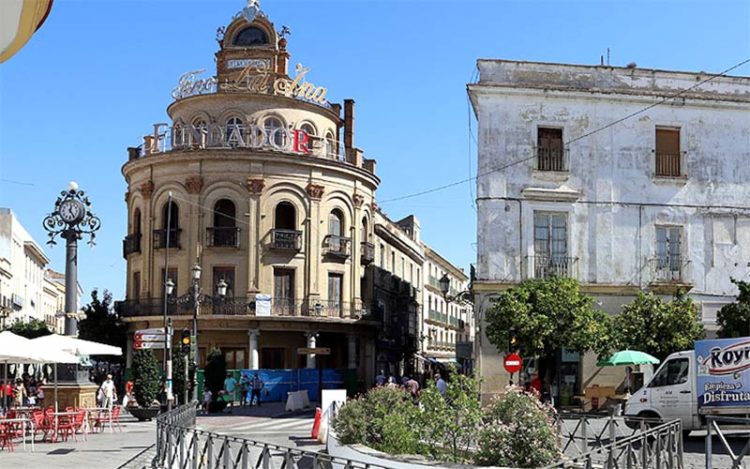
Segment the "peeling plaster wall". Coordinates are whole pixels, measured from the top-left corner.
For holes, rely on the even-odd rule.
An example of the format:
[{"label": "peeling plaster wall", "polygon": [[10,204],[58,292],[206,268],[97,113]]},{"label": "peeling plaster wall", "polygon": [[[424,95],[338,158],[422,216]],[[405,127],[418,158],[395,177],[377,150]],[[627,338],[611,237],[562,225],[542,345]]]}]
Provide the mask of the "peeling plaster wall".
[{"label": "peeling plaster wall", "polygon": [[[616,314],[638,289],[650,289],[655,284],[656,225],[682,226],[681,256],[685,257],[681,282],[692,286],[690,293],[701,306],[706,304],[705,322],[713,324],[716,309],[733,299],[737,291],[730,278],[750,279],[750,77],[722,77],[692,90],[676,101],[664,104],[591,135],[587,134],[706,79],[711,75],[622,68],[479,60],[480,82],[468,87],[479,124],[478,174],[490,173],[477,179],[478,241],[477,275],[479,282],[506,286],[530,277],[527,256],[534,256],[533,211],[567,212],[568,256],[576,258],[572,275],[594,294],[608,312]],[[538,126],[562,128],[568,154],[568,173],[536,171],[535,148]],[[655,177],[655,127],[679,127],[683,178]],[[493,357],[490,383],[503,376]],[[482,338],[483,355],[498,353]]]}]

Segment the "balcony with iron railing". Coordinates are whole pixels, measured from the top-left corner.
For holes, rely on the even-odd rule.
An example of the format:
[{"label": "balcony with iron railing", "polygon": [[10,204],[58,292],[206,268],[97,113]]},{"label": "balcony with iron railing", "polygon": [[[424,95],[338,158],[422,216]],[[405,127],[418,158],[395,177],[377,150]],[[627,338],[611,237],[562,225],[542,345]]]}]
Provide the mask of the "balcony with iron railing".
[{"label": "balcony with iron railing", "polygon": [[676,284],[686,283],[686,267],[690,261],[686,258],[678,256],[669,255],[667,256],[658,256],[649,260],[651,275],[651,283],[678,283]]},{"label": "balcony with iron railing", "polygon": [[680,153],[671,153],[655,152],[655,175],[658,177],[679,177],[682,175],[681,170],[681,157]]},{"label": "balcony with iron railing", "polygon": [[538,171],[561,172],[565,172],[569,170],[568,159],[568,153],[567,149],[561,148],[537,147],[535,150],[537,163],[536,168]]},{"label": "balcony with iron railing", "polygon": [[375,248],[374,244],[367,242],[363,242],[360,244],[361,250],[360,248],[361,254],[361,262],[363,265],[367,265],[373,262],[375,253]]},{"label": "balcony with iron railing", "polygon": [[[213,297],[203,297],[200,302],[199,313],[201,317],[222,315],[263,317],[268,316],[313,317],[322,318],[359,319],[369,314],[366,309],[351,302],[318,300],[313,303],[292,298],[272,298],[267,304],[260,301],[249,301],[244,297],[229,298]],[[123,318],[155,316],[163,316],[165,306],[163,298],[144,298],[119,301],[115,304],[116,310]],[[194,309],[192,298],[188,296],[168,298],[166,304],[167,316],[192,316]]]},{"label": "balcony with iron railing", "polygon": [[134,233],[126,236],[123,240],[123,257],[126,258],[131,254],[141,252],[141,239],[142,237],[140,233]]},{"label": "balcony with iron railing", "polygon": [[343,259],[350,257],[351,238],[335,235],[326,235],[323,241],[323,254],[327,256]]},{"label": "balcony with iron railing", "polygon": [[210,247],[223,247],[240,248],[240,227],[206,227],[206,244]]},{"label": "balcony with iron railing", "polygon": [[530,277],[540,279],[555,277],[570,278],[576,278],[575,268],[578,258],[573,257],[555,256],[548,256],[542,255],[540,256],[527,256],[527,272]]},{"label": "balcony with iron railing", "polygon": [[271,229],[271,240],[270,249],[281,251],[300,251],[302,246],[302,231],[283,229]]},{"label": "balcony with iron railing", "polygon": [[173,229],[157,229],[153,230],[153,243],[155,249],[162,249],[167,247],[167,242],[169,243],[168,247],[180,249],[181,247],[180,241],[181,229],[171,228]]}]

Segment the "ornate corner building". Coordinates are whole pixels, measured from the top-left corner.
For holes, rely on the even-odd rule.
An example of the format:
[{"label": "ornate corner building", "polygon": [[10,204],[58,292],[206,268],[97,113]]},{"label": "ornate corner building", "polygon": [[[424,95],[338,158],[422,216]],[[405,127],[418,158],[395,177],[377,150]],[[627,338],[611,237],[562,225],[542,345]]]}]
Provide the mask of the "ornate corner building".
[{"label": "ornate corner building", "polygon": [[[175,330],[191,326],[193,302],[181,301],[193,286],[192,265],[201,266],[200,288],[205,295],[198,319],[201,366],[209,349],[221,346],[230,368],[291,368],[315,366],[315,358],[297,354],[297,347],[329,346],[332,355],[322,358],[324,367],[356,369],[374,376],[374,342],[378,323],[362,303],[361,282],[365,267],[373,259],[372,228],[373,197],[379,182],[374,161],[363,158],[363,152],[354,146],[354,101],[346,100],[343,106],[326,101],[327,90],[308,81],[308,69],[300,65],[290,67],[285,27],[280,33],[261,11],[250,20],[240,13],[217,34],[216,77],[200,78],[201,71],[183,74],[167,109],[170,123],[156,123],[139,148],[130,148],[122,172],[127,182],[128,233],[123,242],[123,254],[127,262],[127,299],[116,306],[133,330],[163,327],[163,309],[172,317]],[[164,301],[166,280],[174,284],[173,294]],[[227,293],[219,298],[215,285],[225,282]]]}]

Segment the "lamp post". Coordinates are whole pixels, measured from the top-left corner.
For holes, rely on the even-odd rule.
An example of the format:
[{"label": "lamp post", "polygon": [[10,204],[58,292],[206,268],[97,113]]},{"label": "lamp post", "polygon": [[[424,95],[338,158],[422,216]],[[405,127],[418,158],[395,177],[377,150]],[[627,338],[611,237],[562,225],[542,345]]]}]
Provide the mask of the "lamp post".
[{"label": "lamp post", "polygon": [[[226,296],[228,285],[224,278],[220,279],[216,286],[217,297],[202,294],[200,284],[202,269],[197,262],[191,269],[191,279],[192,283],[189,291],[185,296],[170,300],[171,302],[190,306],[193,310],[191,339],[192,355],[192,361],[195,372],[197,374],[199,363],[198,330],[198,319],[201,304],[215,304],[223,300]],[[170,295],[174,288],[174,284],[171,279],[167,279],[167,290]],[[198,400],[196,383],[194,382],[192,388],[192,400]]]},{"label": "lamp post", "polygon": [[83,234],[89,234],[89,246],[94,246],[95,233],[101,226],[101,220],[90,211],[91,204],[84,192],[80,190],[77,182],[71,181],[68,186],[67,190],[61,192],[55,203],[55,210],[45,217],[42,224],[49,236],[47,244],[56,245],[55,237],[59,235],[66,241],[65,296],[65,335],[72,336],[77,335],[77,290],[78,286],[77,277],[77,245]]}]

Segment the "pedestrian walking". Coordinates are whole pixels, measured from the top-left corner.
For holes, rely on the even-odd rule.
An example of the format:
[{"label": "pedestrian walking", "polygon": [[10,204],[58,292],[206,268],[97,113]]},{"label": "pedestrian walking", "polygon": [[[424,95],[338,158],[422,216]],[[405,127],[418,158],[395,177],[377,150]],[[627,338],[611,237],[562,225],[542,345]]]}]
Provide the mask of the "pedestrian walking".
[{"label": "pedestrian walking", "polygon": [[228,397],[229,406],[233,407],[234,402],[235,398],[235,389],[237,385],[237,381],[236,380],[231,372],[227,373],[227,377],[224,382],[224,389]]},{"label": "pedestrian walking", "polygon": [[257,372],[256,372],[253,377],[251,381],[251,391],[250,404],[252,407],[254,399],[256,399],[257,405],[259,408],[261,405],[261,391],[264,386],[264,382],[260,378]]},{"label": "pedestrian walking", "polygon": [[102,407],[106,408],[111,409],[117,400],[117,396],[114,382],[113,382],[111,374],[108,374],[105,380],[100,387],[100,390],[102,398]]},{"label": "pedestrian walking", "polygon": [[244,407],[247,402],[248,405],[252,405],[252,398],[250,395],[250,383],[246,375],[241,375],[240,382],[240,406]]},{"label": "pedestrian walking", "polygon": [[413,378],[408,378],[405,384],[405,389],[411,396],[414,402],[417,403],[419,399],[419,395],[420,387],[419,383]]},{"label": "pedestrian walking", "polygon": [[210,404],[212,400],[212,394],[211,389],[207,388],[204,390],[203,401],[203,409],[205,414],[209,414]]},{"label": "pedestrian walking", "polygon": [[447,393],[447,385],[445,381],[443,379],[440,373],[436,373],[434,376],[436,384],[436,387],[441,396],[445,398]]},{"label": "pedestrian walking", "polygon": [[24,406],[26,399],[26,389],[23,383],[23,380],[19,378],[16,380],[16,384],[14,390],[14,404],[16,407],[20,407]]},{"label": "pedestrian walking", "polygon": [[385,371],[381,369],[379,373],[376,377],[375,380],[376,386],[381,387],[379,386],[384,386],[386,382],[386,377],[384,372]]}]

